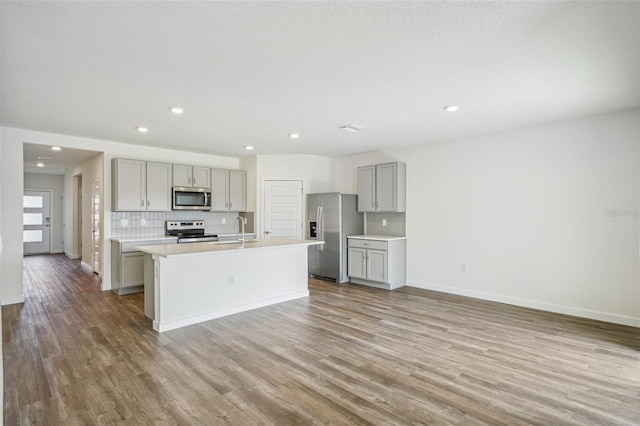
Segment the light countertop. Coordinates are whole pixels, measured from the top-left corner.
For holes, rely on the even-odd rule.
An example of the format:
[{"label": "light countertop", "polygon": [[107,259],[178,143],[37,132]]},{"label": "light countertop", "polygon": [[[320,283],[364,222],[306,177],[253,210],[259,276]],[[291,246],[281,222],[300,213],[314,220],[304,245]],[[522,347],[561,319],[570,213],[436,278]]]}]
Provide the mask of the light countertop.
[{"label": "light countertop", "polygon": [[388,241],[397,240],[404,240],[408,237],[400,236],[390,236],[370,235],[355,235],[351,236],[347,236],[347,238],[361,239],[368,240]]},{"label": "light countertop", "polygon": [[[156,236],[151,236],[129,237],[114,237],[110,238],[111,241],[118,242],[136,242],[157,241],[166,240],[168,244],[177,242],[177,236],[161,235]],[[218,238],[222,238],[226,239],[231,238],[235,238],[237,234],[217,234]],[[255,233],[245,233],[246,236],[255,236]]]},{"label": "light countertop", "polygon": [[240,250],[250,250],[273,249],[278,247],[293,246],[305,246],[321,244],[324,243],[313,240],[304,240],[281,238],[271,238],[260,240],[249,240],[243,244],[236,242],[206,242],[179,244],[171,244],[144,246],[143,245],[135,247],[135,249],[146,253],[163,257],[181,256],[208,253],[233,251]]},{"label": "light countertop", "polygon": [[168,244],[172,241],[177,243],[177,237],[173,236],[163,235],[158,235],[156,236],[152,236],[130,237],[112,237],[110,241],[119,242],[136,242],[155,241],[166,240]]}]

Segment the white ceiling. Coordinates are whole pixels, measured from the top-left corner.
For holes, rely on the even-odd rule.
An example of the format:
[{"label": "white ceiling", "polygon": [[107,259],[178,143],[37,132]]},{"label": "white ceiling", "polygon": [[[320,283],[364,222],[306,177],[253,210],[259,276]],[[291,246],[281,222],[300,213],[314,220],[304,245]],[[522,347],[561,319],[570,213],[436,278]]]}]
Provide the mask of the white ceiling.
[{"label": "white ceiling", "polygon": [[[284,153],[303,153],[334,156],[399,146],[413,145],[640,106],[640,2],[114,2],[50,2],[2,1],[1,125],[13,127],[232,156]],[[338,126],[351,123],[366,126],[365,132],[350,133],[339,130]],[[182,106],[187,111],[179,117],[169,113],[169,106]],[[443,107],[449,104],[461,105],[458,113],[445,113]],[[136,126],[150,127],[148,134],[137,133]],[[292,131],[302,134],[296,141],[287,137]],[[244,144],[257,147],[251,154],[243,149]]]},{"label": "white ceiling", "polygon": [[[53,174],[63,174],[79,165],[100,154],[99,152],[76,149],[63,149],[59,151],[52,150],[50,146],[37,144],[23,143],[24,169],[24,173]],[[42,162],[45,167],[39,167],[35,164]]]}]

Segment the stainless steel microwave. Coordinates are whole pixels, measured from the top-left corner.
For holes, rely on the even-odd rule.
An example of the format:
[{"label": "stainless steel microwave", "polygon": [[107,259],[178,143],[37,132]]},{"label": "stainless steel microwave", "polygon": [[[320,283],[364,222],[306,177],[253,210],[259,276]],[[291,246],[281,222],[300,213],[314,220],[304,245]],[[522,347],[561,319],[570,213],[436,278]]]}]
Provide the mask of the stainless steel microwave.
[{"label": "stainless steel microwave", "polygon": [[210,189],[206,188],[176,187],[172,187],[172,210],[211,210],[211,193]]}]

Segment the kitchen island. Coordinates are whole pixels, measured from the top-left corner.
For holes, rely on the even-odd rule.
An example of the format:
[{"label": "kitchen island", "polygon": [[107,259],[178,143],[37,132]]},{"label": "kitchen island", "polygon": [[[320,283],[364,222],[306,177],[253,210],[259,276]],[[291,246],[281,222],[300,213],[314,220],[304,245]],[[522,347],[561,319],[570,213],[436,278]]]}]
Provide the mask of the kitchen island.
[{"label": "kitchen island", "polygon": [[145,312],[153,321],[153,327],[158,333],[232,314],[308,296],[308,246],[324,243],[310,240],[274,239],[248,241],[244,243],[204,242],[199,243],[138,246],[134,249],[145,252]]}]

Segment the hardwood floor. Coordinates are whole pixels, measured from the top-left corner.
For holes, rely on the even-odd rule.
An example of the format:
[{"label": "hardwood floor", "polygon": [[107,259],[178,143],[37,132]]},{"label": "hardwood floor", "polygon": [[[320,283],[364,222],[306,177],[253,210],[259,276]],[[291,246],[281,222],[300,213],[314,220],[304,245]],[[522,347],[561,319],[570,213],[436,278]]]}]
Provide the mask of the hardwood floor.
[{"label": "hardwood floor", "polygon": [[309,280],[312,296],[160,334],[151,330],[151,321],[143,315],[143,294],[122,296],[100,291],[97,278],[81,270],[78,262],[59,255],[25,257],[25,304],[3,306],[4,384],[4,421],[6,425],[179,424],[374,425],[638,425],[640,421],[640,329],[598,322],[411,288],[389,291]]}]

